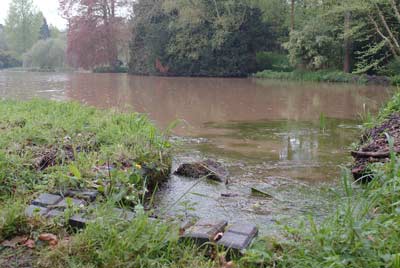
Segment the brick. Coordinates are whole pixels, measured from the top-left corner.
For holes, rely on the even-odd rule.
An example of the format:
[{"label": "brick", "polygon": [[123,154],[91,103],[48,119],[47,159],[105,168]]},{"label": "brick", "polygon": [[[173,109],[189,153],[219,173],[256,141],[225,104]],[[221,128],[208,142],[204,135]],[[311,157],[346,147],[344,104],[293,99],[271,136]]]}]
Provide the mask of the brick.
[{"label": "brick", "polygon": [[239,253],[248,248],[252,241],[257,235],[258,231],[257,227],[251,224],[238,224],[232,226],[226,231],[221,239],[216,244],[223,246],[227,249],[233,250]]},{"label": "brick", "polygon": [[32,201],[31,204],[34,205],[44,207],[49,207],[54,205],[59,202],[62,198],[61,196],[57,195],[50,194],[46,193],[42,193],[39,197]]},{"label": "brick", "polygon": [[188,228],[182,236],[183,239],[190,239],[194,241],[198,244],[202,244],[213,240],[215,236],[219,233],[224,231],[224,229],[227,225],[227,221],[220,220],[216,220],[202,219],[192,226]]},{"label": "brick", "polygon": [[85,228],[87,223],[91,221],[90,220],[82,214],[76,214],[71,217],[68,222],[71,227],[81,229]]},{"label": "brick", "polygon": [[33,205],[29,205],[25,210],[25,215],[28,217],[33,217],[37,215],[40,216],[42,216],[46,214],[48,210],[47,208]]},{"label": "brick", "polygon": [[67,200],[68,198],[64,198],[59,202],[52,207],[56,208],[61,209],[63,210],[67,208],[68,204],[68,203],[72,203],[74,207],[79,207],[87,205],[85,204],[87,203],[83,200],[74,198],[69,198],[70,199],[70,202],[68,201],[67,203]]}]

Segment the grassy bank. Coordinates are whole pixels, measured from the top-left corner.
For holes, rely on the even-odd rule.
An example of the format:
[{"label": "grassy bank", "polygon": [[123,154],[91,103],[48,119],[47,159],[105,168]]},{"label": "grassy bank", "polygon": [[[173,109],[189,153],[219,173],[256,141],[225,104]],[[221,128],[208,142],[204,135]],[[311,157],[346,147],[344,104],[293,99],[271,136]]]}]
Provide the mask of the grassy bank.
[{"label": "grassy bank", "polygon": [[[138,114],[124,114],[85,107],[75,103],[62,103],[35,100],[28,102],[0,101],[0,187],[0,267],[187,267],[191,265],[195,267],[211,267],[211,262],[205,258],[203,253],[190,244],[178,244],[178,229],[176,225],[149,219],[143,208],[144,196],[149,193],[169,174],[170,162],[168,141],[145,116]],[[60,219],[27,218],[24,213],[27,202],[42,192],[62,193],[66,189],[88,189],[96,189],[102,194],[97,200],[97,206],[91,208],[97,219],[81,232],[76,233],[63,225]],[[137,217],[131,222],[125,221],[112,210],[117,206],[134,207]],[[57,236],[59,242],[56,248],[38,240],[38,236],[43,233],[51,233]],[[11,244],[22,237],[34,241],[36,247],[32,249],[25,245],[4,246],[3,241]]]},{"label": "grassy bank", "polygon": [[[1,198],[8,195],[21,196],[33,193],[47,191],[61,191],[68,188],[97,188],[102,192],[112,193],[111,185],[119,184],[119,191],[125,190],[132,200],[137,200],[141,192],[136,188],[144,183],[143,178],[147,176],[146,187],[156,184],[161,173],[166,173],[169,167],[168,152],[169,145],[165,138],[149,121],[146,117],[138,114],[123,114],[115,112],[98,110],[82,106],[76,103],[61,103],[37,100],[28,102],[0,101],[0,129],[1,133],[0,142],[0,190]],[[110,176],[99,178],[99,172],[107,168],[111,169]],[[132,183],[138,186],[132,191],[127,191]]]},{"label": "grassy bank", "polygon": [[397,76],[391,78],[382,76],[375,76],[359,75],[346,73],[339,71],[335,71],[325,70],[310,72],[312,71],[300,71],[298,70],[290,72],[280,72],[267,70],[259,72],[253,75],[257,78],[272,79],[287,80],[300,81],[323,82],[351,83],[364,84],[391,84],[396,85],[400,83],[400,78]]}]

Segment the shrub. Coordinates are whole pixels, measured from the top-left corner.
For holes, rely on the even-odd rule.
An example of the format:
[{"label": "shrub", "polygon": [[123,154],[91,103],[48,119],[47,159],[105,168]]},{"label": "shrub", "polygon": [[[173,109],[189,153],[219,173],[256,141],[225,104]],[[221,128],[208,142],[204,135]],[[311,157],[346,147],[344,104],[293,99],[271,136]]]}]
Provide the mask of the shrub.
[{"label": "shrub", "polygon": [[393,76],[400,75],[400,60],[396,59],[394,59],[387,64],[385,68],[382,72],[382,74],[389,76]]},{"label": "shrub", "polygon": [[8,68],[17,67],[21,65],[21,62],[13,55],[9,52],[1,50],[0,51],[0,69]]},{"label": "shrub", "polygon": [[65,67],[65,60],[66,46],[65,42],[60,39],[49,39],[38,41],[28,52],[24,54],[23,59],[23,66],[26,68],[55,69]]},{"label": "shrub", "polygon": [[396,75],[396,76],[391,77],[391,81],[393,85],[398,86],[400,86],[400,75]]}]

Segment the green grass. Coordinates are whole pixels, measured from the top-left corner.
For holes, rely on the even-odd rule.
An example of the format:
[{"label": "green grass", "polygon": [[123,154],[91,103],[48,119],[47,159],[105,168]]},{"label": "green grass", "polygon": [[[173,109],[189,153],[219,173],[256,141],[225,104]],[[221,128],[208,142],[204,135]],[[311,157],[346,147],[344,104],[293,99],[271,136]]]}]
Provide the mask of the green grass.
[{"label": "green grass", "polygon": [[301,71],[297,70],[292,72],[277,72],[269,70],[264,70],[266,71],[259,72],[254,75],[254,77],[259,78],[273,79],[286,80],[305,81],[320,82],[329,82],[352,83],[358,83],[363,84],[367,82],[363,78],[357,75],[350,74],[339,71],[324,70],[311,72],[312,71]]},{"label": "green grass", "polygon": [[[0,261],[14,254],[15,267],[28,263],[35,267],[213,267],[214,263],[205,257],[205,251],[187,243],[178,243],[178,230],[176,222],[163,222],[152,220],[147,216],[153,212],[144,212],[145,197],[169,174],[170,162],[170,146],[164,134],[157,130],[145,115],[134,113],[123,113],[86,107],[76,103],[67,103],[39,100],[29,102],[7,101],[0,101],[0,242],[17,237],[25,236],[36,241],[36,247],[32,255],[26,247],[20,246],[16,251],[0,246]],[[28,219],[24,214],[26,204],[41,192],[57,192],[67,189],[97,188],[102,194],[96,202],[96,207],[87,208],[85,213],[95,216],[95,221],[88,224],[85,229],[77,233],[62,224],[62,219],[45,219],[38,217]],[[113,208],[118,205],[135,207],[137,217],[131,222],[125,221],[113,212]],[[38,235],[44,232],[56,234],[59,240],[57,248],[53,249],[38,241]],[[51,156],[51,161],[42,166],[38,164],[45,156]],[[101,170],[108,167],[113,167],[112,171],[102,174]],[[68,208],[64,214],[67,216],[71,212]]]},{"label": "green grass", "polygon": [[99,217],[97,221],[87,226],[85,230],[73,237],[72,241],[59,247],[56,251],[47,251],[39,261],[41,267],[57,268],[70,267],[119,267],[123,268],[148,267],[156,268],[167,267],[213,267],[211,261],[204,257],[204,252],[190,244],[178,243],[178,230],[176,226],[149,219],[141,209],[137,209],[138,215],[132,222],[125,222],[109,212],[109,206],[106,205],[97,212]]},{"label": "green grass", "polygon": [[[169,143],[165,138],[145,116],[136,113],[126,114],[86,107],[76,103],[64,103],[37,100],[28,102],[0,101],[0,199],[11,194],[19,196],[44,191],[60,191],[67,188],[96,188],[103,193],[112,195],[116,190],[121,197],[137,203],[141,195],[148,190],[152,189],[168,175],[170,165],[169,154]],[[113,168],[111,172],[98,172],[109,167]]]}]

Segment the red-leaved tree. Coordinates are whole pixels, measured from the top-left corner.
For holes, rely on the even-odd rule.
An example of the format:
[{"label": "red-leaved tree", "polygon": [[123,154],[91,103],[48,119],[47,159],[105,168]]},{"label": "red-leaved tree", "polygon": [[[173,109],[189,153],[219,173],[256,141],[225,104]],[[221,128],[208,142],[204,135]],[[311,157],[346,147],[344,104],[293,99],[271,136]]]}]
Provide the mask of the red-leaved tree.
[{"label": "red-leaved tree", "polygon": [[127,14],[131,5],[132,0],[59,0],[61,13],[68,22],[68,39],[67,58],[70,65],[87,69],[101,65],[108,65],[114,67],[118,64],[118,49],[119,43],[124,41],[124,29],[126,29],[126,20]]}]

